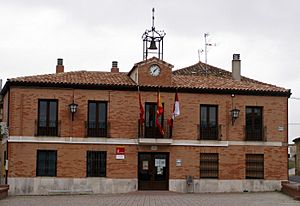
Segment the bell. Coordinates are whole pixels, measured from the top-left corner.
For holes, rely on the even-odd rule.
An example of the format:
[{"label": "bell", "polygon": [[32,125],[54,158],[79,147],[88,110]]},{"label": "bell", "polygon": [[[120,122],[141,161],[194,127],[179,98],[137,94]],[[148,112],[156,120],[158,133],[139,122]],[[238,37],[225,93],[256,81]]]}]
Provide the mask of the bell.
[{"label": "bell", "polygon": [[150,47],[148,49],[152,50],[156,50],[157,49],[156,44],[153,38],[150,43]]}]

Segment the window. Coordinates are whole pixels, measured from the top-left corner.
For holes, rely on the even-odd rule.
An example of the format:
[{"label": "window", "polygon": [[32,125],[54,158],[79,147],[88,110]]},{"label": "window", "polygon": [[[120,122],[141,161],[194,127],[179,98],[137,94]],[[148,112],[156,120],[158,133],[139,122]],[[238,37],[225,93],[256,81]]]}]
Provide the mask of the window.
[{"label": "window", "polygon": [[37,164],[36,175],[39,176],[56,176],[56,172],[57,156],[57,151],[55,150],[37,150]]},{"label": "window", "polygon": [[[162,136],[156,124],[156,117],[157,107],[157,103],[145,103],[145,137],[152,138],[161,138]],[[163,129],[163,118],[164,114],[163,114],[159,117],[159,121]],[[164,108],[164,104],[162,104],[163,106]]]},{"label": "window", "polygon": [[200,178],[218,178],[219,174],[219,155],[216,153],[201,153],[200,156]]},{"label": "window", "polygon": [[218,140],[218,116],[217,118],[218,111],[218,107],[215,105],[201,105],[200,108],[200,139],[209,140]]},{"label": "window", "polygon": [[264,155],[262,154],[246,154],[246,178],[249,179],[263,179],[264,177]]},{"label": "window", "polygon": [[87,130],[87,135],[91,137],[106,137],[107,135],[107,102],[91,101],[89,101],[88,106],[88,128],[87,126],[88,132]]},{"label": "window", "polygon": [[246,107],[246,132],[245,130],[246,136],[246,140],[263,140],[263,124],[262,111],[262,107]]},{"label": "window", "polygon": [[58,117],[57,119],[58,114],[57,107],[58,101],[56,100],[39,100],[38,111],[38,136],[58,136]]},{"label": "window", "polygon": [[87,151],[87,177],[105,177],[106,175],[106,152],[100,151]]}]

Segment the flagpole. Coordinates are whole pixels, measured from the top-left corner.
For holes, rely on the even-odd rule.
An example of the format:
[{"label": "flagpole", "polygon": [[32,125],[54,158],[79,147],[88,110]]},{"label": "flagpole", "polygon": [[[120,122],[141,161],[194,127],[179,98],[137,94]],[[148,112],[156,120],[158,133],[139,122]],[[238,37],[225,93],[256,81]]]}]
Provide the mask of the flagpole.
[{"label": "flagpole", "polygon": [[144,127],[143,129],[144,121],[144,110],[143,105],[141,99],[141,95],[139,85],[137,85],[138,87],[138,93],[139,109],[139,117],[138,121],[139,131],[139,137],[144,137]]},{"label": "flagpole", "polygon": [[170,132],[170,136],[172,137],[174,122],[175,118],[180,115],[179,102],[178,93],[178,89],[176,86],[176,89],[174,101],[173,108],[172,106],[171,116],[168,120],[169,128]]},{"label": "flagpole", "polygon": [[156,125],[158,128],[160,132],[161,136],[164,136],[165,133],[161,123],[159,120],[159,117],[161,117],[163,113],[163,109],[164,110],[162,105],[160,95],[159,89],[158,87],[157,98],[157,104],[156,119]]}]

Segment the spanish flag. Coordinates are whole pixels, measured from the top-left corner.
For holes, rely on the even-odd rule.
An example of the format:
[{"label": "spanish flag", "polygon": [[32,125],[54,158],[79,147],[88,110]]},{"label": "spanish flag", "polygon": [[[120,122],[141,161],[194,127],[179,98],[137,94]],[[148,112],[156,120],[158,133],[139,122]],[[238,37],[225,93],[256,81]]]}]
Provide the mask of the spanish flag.
[{"label": "spanish flag", "polygon": [[139,91],[139,100],[140,114],[140,123],[143,124],[144,122],[144,110],[141,100],[141,95]]},{"label": "spanish flag", "polygon": [[157,96],[157,105],[156,120],[156,126],[157,126],[159,130],[161,135],[163,136],[164,135],[164,131],[161,124],[159,120],[159,118],[163,113],[163,107],[161,101],[160,94],[158,91]]}]

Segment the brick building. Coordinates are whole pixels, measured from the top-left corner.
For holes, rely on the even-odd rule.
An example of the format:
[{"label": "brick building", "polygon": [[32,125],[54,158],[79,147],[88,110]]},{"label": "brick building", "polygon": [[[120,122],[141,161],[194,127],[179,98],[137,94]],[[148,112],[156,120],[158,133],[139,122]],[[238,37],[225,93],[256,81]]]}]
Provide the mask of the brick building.
[{"label": "brick building", "polygon": [[295,152],[293,156],[295,163],[295,175],[300,176],[300,157],[299,159],[300,155],[300,137],[297,137],[299,138],[295,138],[294,141],[293,139],[295,151],[293,152]]},{"label": "brick building", "polygon": [[[2,122],[3,116],[3,98],[1,94],[0,96],[0,122]],[[2,89],[2,79],[0,79],[0,93]]]},{"label": "brick building", "polygon": [[[113,63],[111,72],[92,72],[84,71],[64,72],[63,62],[60,58],[54,74],[41,75],[13,78],[7,81],[2,91],[4,106],[3,120],[9,128],[9,134],[2,142],[1,159],[9,161],[2,161],[2,168],[8,168],[1,178],[2,183],[9,182],[11,194],[46,194],[58,192],[89,193],[117,193],[141,190],[167,190],[181,192],[211,192],[268,191],[281,189],[281,180],[288,180],[288,101],[290,90],[253,80],[240,75],[240,62],[239,55],[234,55],[231,72],[200,62],[188,67],[172,71],[172,65],[158,58],[154,57],[135,64],[131,70],[125,73],[118,70],[117,62]],[[172,116],[175,94],[179,95],[180,115],[175,118],[172,127],[166,120]],[[163,113],[160,118],[156,118],[158,91],[163,105]],[[144,121],[139,121],[140,116],[139,92],[143,109]],[[70,105],[77,106],[76,113],[70,112]],[[163,127],[164,135],[159,130],[156,121]],[[238,110],[239,114],[234,119],[232,112]]]}]

